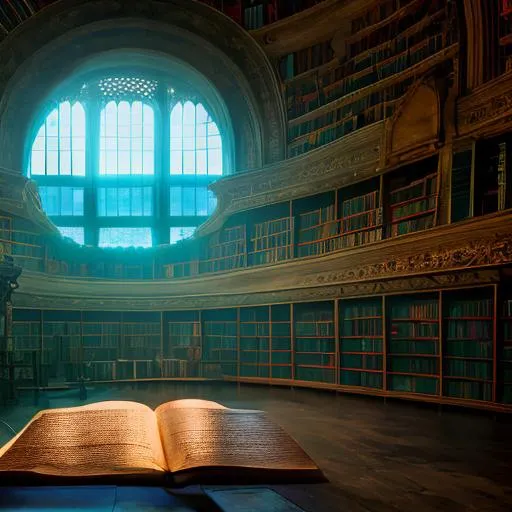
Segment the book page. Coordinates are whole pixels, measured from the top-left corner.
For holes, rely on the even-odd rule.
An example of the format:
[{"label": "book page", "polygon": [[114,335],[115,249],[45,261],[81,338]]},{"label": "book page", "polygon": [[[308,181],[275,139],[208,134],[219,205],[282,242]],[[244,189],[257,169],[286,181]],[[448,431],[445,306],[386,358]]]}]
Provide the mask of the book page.
[{"label": "book page", "polygon": [[277,425],[270,420],[264,412],[218,408],[169,408],[162,405],[156,412],[163,447],[169,469],[174,472],[203,467],[232,467],[291,471],[296,470],[318,470],[317,466],[294,440]]},{"label": "book page", "polygon": [[26,471],[55,476],[86,476],[135,474],[167,471],[167,467],[160,438],[155,414],[149,407],[133,402],[103,402],[80,407],[48,410],[39,412],[24,429],[0,450],[0,471]]}]

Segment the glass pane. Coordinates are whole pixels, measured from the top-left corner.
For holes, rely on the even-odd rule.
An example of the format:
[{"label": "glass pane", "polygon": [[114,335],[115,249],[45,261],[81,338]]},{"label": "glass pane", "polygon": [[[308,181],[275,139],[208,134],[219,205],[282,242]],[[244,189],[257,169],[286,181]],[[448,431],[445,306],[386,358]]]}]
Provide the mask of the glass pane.
[{"label": "glass pane", "polygon": [[33,151],[31,157],[31,167],[30,173],[34,175],[45,175],[45,164],[46,160],[44,151]]},{"label": "glass pane", "polygon": [[117,188],[106,188],[106,216],[118,216],[118,209],[117,192]]},{"label": "glass pane", "polygon": [[58,137],[59,133],[58,132],[58,111],[59,110],[55,109],[51,111],[46,120],[46,134],[47,136]]},{"label": "glass pane", "polygon": [[170,216],[183,216],[182,203],[182,187],[170,187]]},{"label": "glass pane", "polygon": [[106,189],[104,188],[99,188],[98,191],[98,201],[97,206],[98,212],[98,216],[106,216]]},{"label": "glass pane", "polygon": [[196,229],[195,227],[170,227],[170,243],[173,244],[181,240],[192,237]]},{"label": "glass pane", "polygon": [[207,209],[207,202],[208,204],[207,195],[207,191],[206,187],[198,187],[196,190],[196,215],[201,216],[205,216],[208,214]]},{"label": "glass pane", "polygon": [[181,103],[178,103],[173,109],[171,113],[171,138],[180,138],[182,135],[182,124],[183,108]]},{"label": "glass pane", "polygon": [[[204,125],[207,123],[208,119],[208,114],[205,109],[203,105],[199,102],[196,106],[196,120],[198,127],[198,129],[200,125]],[[201,130],[202,132],[202,127]]]},{"label": "glass pane", "polygon": [[196,216],[195,192],[195,188],[191,187],[183,187],[183,216]]},{"label": "glass pane", "polygon": [[182,161],[182,152],[180,151],[171,151],[171,166],[170,173],[173,174],[182,174],[182,168],[183,170]]},{"label": "glass pane", "polygon": [[61,187],[61,208],[60,215],[69,216],[73,215],[73,195],[72,188],[68,187]]},{"label": "glass pane", "polygon": [[129,175],[130,173],[130,153],[127,151],[120,151],[118,154],[118,174],[121,175]]},{"label": "glass pane", "polygon": [[118,211],[119,216],[130,216],[131,212],[130,197],[130,189],[126,188],[118,188]]},{"label": "glass pane", "polygon": [[59,162],[58,155],[58,151],[48,151],[47,154],[47,175],[58,175],[58,168]]},{"label": "glass pane", "polygon": [[85,111],[81,103],[74,103],[72,110],[72,136],[75,137],[85,139],[86,131],[85,115]]},{"label": "glass pane", "polygon": [[59,155],[60,157],[60,174],[63,175],[71,175],[71,151],[65,151],[61,150]]},{"label": "glass pane", "polygon": [[73,240],[80,245],[84,245],[84,227],[67,227],[57,226],[62,236],[69,238]]},{"label": "glass pane", "polygon": [[212,149],[208,151],[208,174],[213,175],[222,175],[222,150],[218,149]]},{"label": "glass pane", "polygon": [[144,206],[143,213],[144,216],[152,216],[153,214],[153,189],[150,187],[144,187],[143,191],[144,195],[143,206]]},{"label": "glass pane", "polygon": [[99,247],[151,247],[152,243],[152,239],[151,228],[100,228],[99,237]]},{"label": "glass pane", "polygon": [[154,152],[152,151],[144,151],[143,156],[143,166],[144,174],[146,175],[150,175],[154,174]]},{"label": "glass pane", "polygon": [[85,151],[77,151],[73,150],[72,155],[72,163],[73,175],[78,176],[85,176]]},{"label": "glass pane", "polygon": [[80,216],[84,215],[84,189],[80,188],[76,188],[74,189],[73,190],[73,202],[74,206],[73,215]]},{"label": "glass pane", "polygon": [[207,173],[207,154],[206,150],[201,150],[203,151],[197,151],[196,154],[196,170],[197,174],[202,175],[208,174]]},{"label": "glass pane", "polygon": [[141,216],[143,211],[143,204],[142,189],[138,187],[131,189],[131,215],[136,216]]},{"label": "glass pane", "polygon": [[184,151],[183,154],[183,170],[184,174],[195,174],[195,152],[193,151]]},{"label": "glass pane", "polygon": [[71,137],[71,103],[67,101],[60,104],[59,109],[59,121],[60,121],[59,125],[60,137]]}]

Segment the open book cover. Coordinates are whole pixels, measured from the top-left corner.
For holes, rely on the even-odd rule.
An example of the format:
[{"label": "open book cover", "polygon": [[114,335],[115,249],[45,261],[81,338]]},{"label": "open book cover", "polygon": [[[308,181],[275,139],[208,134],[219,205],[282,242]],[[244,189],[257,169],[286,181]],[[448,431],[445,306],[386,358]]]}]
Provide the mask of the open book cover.
[{"label": "open book cover", "polygon": [[326,481],[322,472],[296,442],[261,411],[230,409],[214,402],[199,400],[178,400],[163,404],[154,411],[142,404],[122,401],[103,402],[79,407],[39,411],[20,433],[0,449],[0,485],[77,484],[105,483],[168,486],[211,483],[236,484],[285,483]]}]

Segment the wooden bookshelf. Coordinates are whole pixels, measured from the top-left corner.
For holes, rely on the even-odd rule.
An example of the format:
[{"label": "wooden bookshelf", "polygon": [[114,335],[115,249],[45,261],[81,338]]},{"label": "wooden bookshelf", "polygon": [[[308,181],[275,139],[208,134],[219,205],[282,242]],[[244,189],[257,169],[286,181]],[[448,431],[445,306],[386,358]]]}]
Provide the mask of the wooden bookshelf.
[{"label": "wooden bookshelf", "polygon": [[441,391],[440,354],[441,356],[439,294],[417,294],[409,296],[391,297],[387,302],[388,308],[387,317],[388,321],[387,330],[387,382],[389,391],[395,391],[435,395],[439,395]]},{"label": "wooden bookshelf", "polygon": [[294,309],[294,372],[296,380],[332,383],[336,382],[335,370],[336,342],[334,330],[334,318],[333,303],[316,303],[312,304],[295,304]]},{"label": "wooden bookshelf", "polygon": [[289,216],[254,224],[251,239],[251,249],[248,255],[248,265],[251,266],[276,263],[281,261],[285,261],[291,258],[293,253],[293,217]]},{"label": "wooden bookshelf", "polygon": [[503,387],[502,390],[502,400],[506,403],[512,403],[512,299],[505,299],[503,306],[502,318],[503,326],[503,343],[501,347],[501,352],[499,355],[501,359],[500,380]]},{"label": "wooden bookshelf", "polygon": [[451,186],[450,221],[455,222],[460,221],[473,216],[474,172],[474,147],[454,152],[452,159]]},{"label": "wooden bookshelf", "polygon": [[339,371],[339,383],[344,386],[352,386],[383,389],[383,369],[384,341],[383,326],[384,318],[383,316],[382,297],[371,297],[373,298],[355,299],[341,301],[339,312],[339,352],[340,356]]},{"label": "wooden bookshelf", "polygon": [[182,312],[168,312],[164,318],[166,325],[162,351],[162,369],[161,376],[164,378],[183,378],[198,377],[200,373],[201,349],[201,324],[198,312],[190,311]]},{"label": "wooden bookshelf", "polygon": [[261,377],[268,378],[271,376],[270,327],[270,309],[267,305],[262,307],[246,308],[240,308],[240,377]]},{"label": "wooden bookshelf", "polygon": [[238,333],[237,310],[233,309],[226,310],[211,310],[203,312],[202,317],[202,334],[203,338],[202,357],[202,377],[237,376],[239,356],[238,349]]},{"label": "wooden bookshelf", "polygon": [[443,358],[444,386],[443,393],[447,396],[475,400],[493,400],[494,366],[494,310],[492,290],[485,288],[463,293],[457,292],[445,292],[443,297],[444,309],[444,343]]},{"label": "wooden bookshelf", "polygon": [[389,226],[390,236],[393,237],[434,227],[437,216],[438,199],[437,178],[437,173],[433,173],[423,177],[412,181],[406,185],[391,190],[389,210],[390,214]]},{"label": "wooden bookshelf", "polygon": [[209,237],[205,254],[205,259],[199,262],[199,273],[211,273],[225,271],[243,267],[247,265],[247,249],[246,228],[245,224],[220,230]]},{"label": "wooden bookshelf", "polygon": [[0,242],[5,252],[13,257],[15,263],[26,269],[31,270],[40,271],[42,268],[44,257],[43,243],[39,234],[30,231],[15,228],[12,218],[5,216],[0,216]]},{"label": "wooden bookshelf", "polygon": [[424,2],[420,0],[393,0],[373,6],[363,15],[352,21],[352,34],[346,40],[346,57],[338,61],[328,54],[316,61],[305,59],[305,65],[299,69],[295,68],[295,78],[286,73],[284,86],[289,120],[289,156],[296,156],[337,139],[353,131],[392,116],[397,101],[408,89],[415,75],[419,74],[418,66],[423,66],[438,55],[448,50],[456,41],[456,36],[449,22],[450,12],[443,1]]},{"label": "wooden bookshelf", "polygon": [[272,305],[270,308],[270,351],[271,373],[270,377],[273,379],[292,379],[294,374],[293,361],[293,351],[291,305]]}]

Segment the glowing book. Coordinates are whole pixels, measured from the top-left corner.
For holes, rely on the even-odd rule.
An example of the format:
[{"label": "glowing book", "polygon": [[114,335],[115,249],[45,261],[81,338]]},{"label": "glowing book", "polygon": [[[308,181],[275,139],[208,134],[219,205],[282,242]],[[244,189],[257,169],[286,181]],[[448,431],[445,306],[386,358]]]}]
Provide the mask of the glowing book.
[{"label": "glowing book", "polygon": [[178,400],[161,405],[154,411],[144,405],[132,402],[103,402],[80,407],[40,411],[20,433],[0,449],[0,485],[77,484],[106,483],[169,486],[210,483],[239,484],[326,481],[322,472],[296,442],[261,411],[229,409],[217,403],[201,400]]}]

